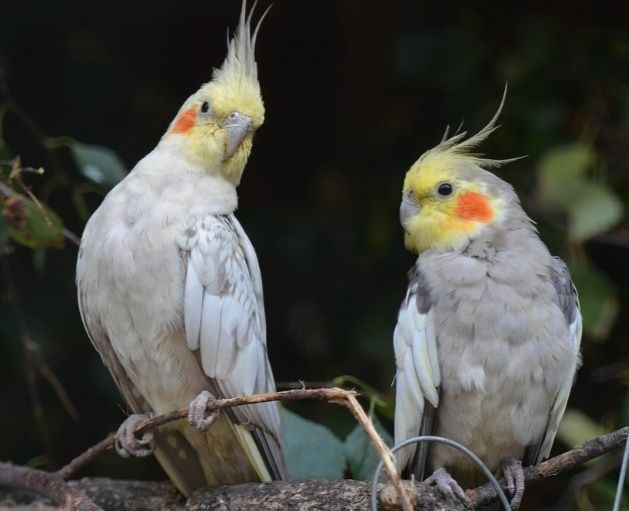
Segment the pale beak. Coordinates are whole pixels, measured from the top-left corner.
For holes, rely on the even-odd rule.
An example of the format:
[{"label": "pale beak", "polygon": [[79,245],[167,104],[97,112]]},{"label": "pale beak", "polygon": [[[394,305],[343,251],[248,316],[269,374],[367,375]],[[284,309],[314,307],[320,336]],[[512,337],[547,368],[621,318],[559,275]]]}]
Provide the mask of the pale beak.
[{"label": "pale beak", "polygon": [[225,119],[222,126],[226,134],[227,139],[224,159],[227,160],[234,154],[240,145],[251,126],[251,119],[245,115],[235,111],[229,114]]},{"label": "pale beak", "polygon": [[414,198],[412,190],[408,190],[403,193],[402,200],[400,204],[400,222],[402,227],[406,228],[406,225],[411,218],[415,216],[419,213],[421,208]]}]

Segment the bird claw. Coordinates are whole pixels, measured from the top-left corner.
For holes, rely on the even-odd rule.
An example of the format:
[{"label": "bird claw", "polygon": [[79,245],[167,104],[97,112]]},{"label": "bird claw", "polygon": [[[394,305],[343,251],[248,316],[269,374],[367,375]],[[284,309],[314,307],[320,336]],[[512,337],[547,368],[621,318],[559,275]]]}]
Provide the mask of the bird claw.
[{"label": "bird claw", "polygon": [[449,473],[445,468],[440,468],[432,472],[434,473],[423,482],[435,486],[443,495],[448,496],[454,499],[458,499],[464,503],[468,504],[468,500],[464,491],[454,478]]},{"label": "bird claw", "polygon": [[195,429],[201,433],[203,433],[215,422],[218,417],[219,412],[216,409],[209,414],[207,414],[207,408],[208,404],[213,402],[217,399],[208,391],[204,390],[190,402],[188,412],[188,420]]},{"label": "bird claw", "polygon": [[512,498],[510,504],[513,510],[517,510],[521,503],[525,487],[524,474],[521,461],[514,458],[510,458],[501,461],[501,468],[507,484],[507,489]]},{"label": "bird claw", "polygon": [[153,433],[150,431],[143,433],[141,438],[138,438],[135,433],[135,429],[138,423],[153,416],[151,413],[145,413],[143,414],[132,414],[122,423],[118,429],[115,442],[115,449],[119,456],[126,458],[133,457],[144,457],[150,455],[153,451],[153,447],[151,444],[153,440]]}]

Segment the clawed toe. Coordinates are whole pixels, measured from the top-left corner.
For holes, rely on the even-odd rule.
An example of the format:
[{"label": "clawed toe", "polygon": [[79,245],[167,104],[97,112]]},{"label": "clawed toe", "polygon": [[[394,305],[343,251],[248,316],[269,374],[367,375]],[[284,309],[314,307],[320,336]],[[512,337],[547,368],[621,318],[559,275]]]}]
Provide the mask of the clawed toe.
[{"label": "clawed toe", "polygon": [[202,391],[198,396],[191,401],[188,412],[188,420],[193,427],[202,433],[206,431],[218,418],[218,410],[212,412],[208,415],[206,411],[209,403],[215,401],[214,395],[207,391]]},{"label": "clawed toe", "polygon": [[144,414],[134,414],[129,416],[120,426],[117,432],[115,444],[116,452],[122,457],[144,457],[150,455],[153,451],[152,441],[153,439],[153,432],[145,432],[140,439],[135,434],[135,429],[138,423],[153,416],[149,413]]},{"label": "clawed toe", "polygon": [[434,486],[444,495],[449,496],[453,498],[457,498],[463,502],[468,503],[467,498],[464,491],[461,487],[445,468],[436,469],[433,474],[425,480],[426,483]]},{"label": "clawed toe", "polygon": [[508,491],[512,498],[510,503],[513,510],[517,510],[521,503],[525,487],[524,474],[521,461],[517,459],[512,458],[510,459],[506,459],[501,462],[501,466],[507,485]]}]

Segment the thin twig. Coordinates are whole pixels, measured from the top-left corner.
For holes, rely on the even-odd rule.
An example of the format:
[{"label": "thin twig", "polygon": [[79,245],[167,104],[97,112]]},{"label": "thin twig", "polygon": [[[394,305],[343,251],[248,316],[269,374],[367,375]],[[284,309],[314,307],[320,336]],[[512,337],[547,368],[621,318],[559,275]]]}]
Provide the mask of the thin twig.
[{"label": "thin twig", "polygon": [[63,171],[63,166],[58,157],[45,143],[48,138],[43,129],[39,126],[35,120],[15,98],[11,92],[6,79],[5,72],[0,68],[0,94],[8,108],[29,131],[35,140],[46,154],[49,163],[51,163],[53,170],[59,171]]},{"label": "thin twig", "polygon": [[104,511],[94,503],[82,492],[69,487],[59,476],[43,471],[29,468],[0,462],[0,486],[14,488],[31,491],[49,498],[65,509],[80,511]]},{"label": "thin twig", "polygon": [[64,480],[69,480],[80,470],[86,465],[106,450],[110,449],[114,445],[116,438],[116,433],[110,433],[107,437],[96,444],[90,447],[72,460],[67,464],[54,474]]},{"label": "thin twig", "polygon": [[[35,203],[42,212],[49,224],[50,221],[42,204],[26,185],[21,180],[19,174],[22,172],[31,172],[39,174],[43,174],[43,168],[35,169],[31,167],[19,167],[19,171],[14,175],[13,169],[12,171],[13,180],[17,182],[25,192]],[[7,198],[16,194],[10,185],[11,177],[9,181],[0,181],[0,194]],[[76,246],[80,246],[80,238],[68,229],[63,226],[62,231],[64,238]],[[14,160],[0,160],[0,166],[9,166],[14,167],[17,161],[19,165],[19,157]]]},{"label": "thin twig", "polygon": [[66,228],[64,227],[62,230],[64,236],[66,240],[70,241],[73,244],[78,247],[80,246],[80,238],[75,234]]},{"label": "thin twig", "polygon": [[291,382],[276,382],[276,387],[278,391],[300,389],[309,388],[307,389],[324,388],[330,388],[337,387],[337,385],[334,385],[330,382],[298,381]]},{"label": "thin twig", "polygon": [[383,463],[385,472],[391,484],[395,487],[400,500],[403,511],[412,511],[413,507],[399,474],[395,467],[393,455],[391,451],[386,445],[382,438],[376,431],[372,421],[367,415],[356,399],[355,395],[348,395],[346,405],[366,432]]},{"label": "thin twig", "polygon": [[65,410],[73,419],[78,420],[79,416],[79,412],[72,402],[65,388],[59,379],[49,366],[43,359],[40,353],[37,350],[35,354],[37,368],[41,375],[46,379],[53,389]]},{"label": "thin twig", "polygon": [[[343,405],[349,394],[356,394],[352,391],[334,388],[324,388],[322,389],[298,389],[231,398],[214,400],[209,402],[206,409],[208,414],[228,408],[273,401],[322,400]],[[106,450],[110,449],[114,445],[116,438],[116,433],[110,433],[106,438],[91,447],[60,469],[57,473],[65,479],[70,478],[86,464],[90,462]],[[182,407],[169,413],[145,419],[138,422],[134,430],[136,435],[140,437],[145,433],[168,423],[188,417],[188,407]]]},{"label": "thin twig", "polygon": [[50,436],[44,415],[43,409],[37,386],[37,363],[35,353],[38,347],[31,338],[21,308],[17,288],[13,279],[12,271],[6,254],[0,254],[0,261],[9,297],[10,305],[13,310],[13,316],[17,326],[24,356],[25,376],[32,414],[37,426],[46,456],[46,464],[50,467],[54,465],[52,446]]},{"label": "thin twig", "polygon": [[[398,492],[398,496],[403,505],[404,511],[412,511],[412,506],[394,466],[392,454],[374,427],[372,422],[356,399],[357,394],[355,391],[336,388],[320,388],[316,389],[297,389],[285,391],[272,392],[210,401],[206,408],[208,414],[214,413],[226,408],[263,403],[273,401],[322,400],[348,408],[353,415],[365,430],[378,454],[384,464],[387,475]],[[106,450],[112,447],[116,439],[116,434],[112,433],[106,439],[91,447],[56,473],[66,479],[72,476],[86,464]],[[149,418],[138,422],[135,428],[135,434],[139,436],[162,425],[184,418],[188,417],[188,407],[183,407],[166,414]]]},{"label": "thin twig", "polygon": [[[608,434],[597,437],[573,449],[532,467],[528,467],[524,469],[526,483],[532,483],[558,474],[576,467],[590,460],[601,456],[606,453],[625,445],[629,431],[629,426]],[[488,503],[496,497],[495,489],[489,483],[466,492],[473,507]],[[506,488],[505,480],[500,480],[502,487]]]}]

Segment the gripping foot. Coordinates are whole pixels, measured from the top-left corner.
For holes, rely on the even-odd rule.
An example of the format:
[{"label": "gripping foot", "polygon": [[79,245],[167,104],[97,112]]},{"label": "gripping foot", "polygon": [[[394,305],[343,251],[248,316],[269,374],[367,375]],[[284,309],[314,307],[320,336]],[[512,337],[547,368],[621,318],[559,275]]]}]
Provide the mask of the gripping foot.
[{"label": "gripping foot", "polygon": [[512,498],[510,503],[513,510],[517,510],[521,503],[525,487],[524,474],[521,461],[514,458],[501,460],[501,468],[507,483],[507,488]]},{"label": "gripping foot", "polygon": [[425,482],[436,487],[443,495],[452,497],[454,499],[458,499],[464,503],[468,503],[465,493],[461,487],[445,468],[439,468],[433,472],[433,474],[425,480]]},{"label": "gripping foot", "polygon": [[153,417],[151,413],[143,414],[132,414],[121,424],[117,432],[115,444],[116,452],[122,457],[144,457],[150,455],[153,451],[153,447],[151,443],[153,439],[153,434],[151,431],[144,433],[140,439],[135,434],[135,427],[140,421]]},{"label": "gripping foot", "polygon": [[215,400],[215,397],[208,391],[202,391],[197,397],[192,400],[189,406],[188,416],[188,420],[195,429],[201,433],[203,433],[215,422],[218,417],[218,410],[211,412],[209,415],[206,413],[207,405]]}]

